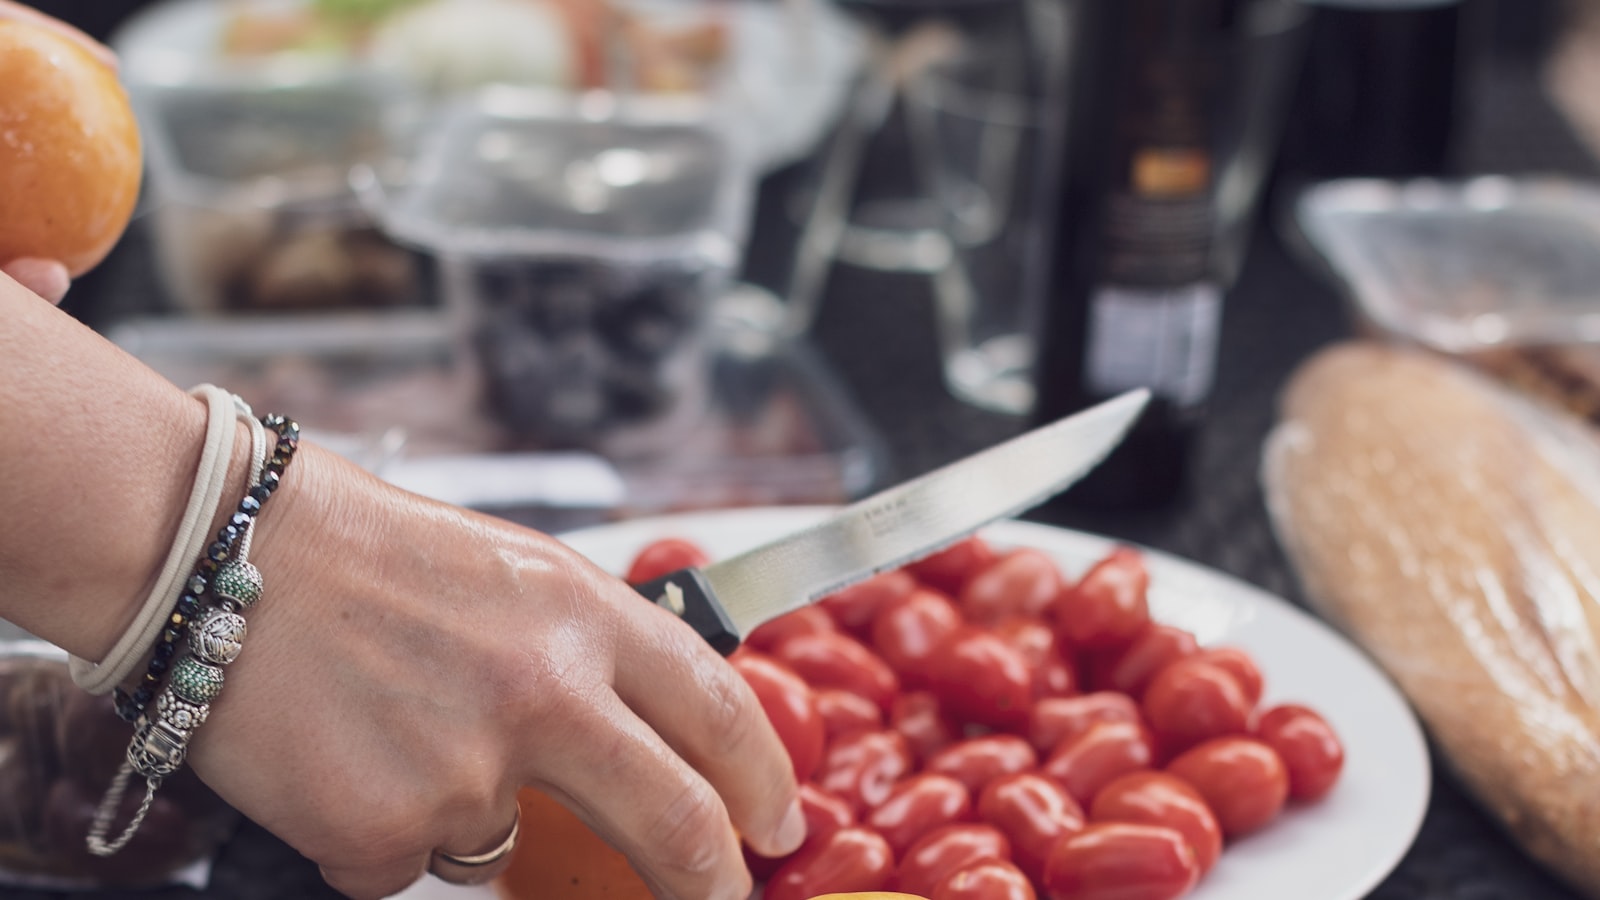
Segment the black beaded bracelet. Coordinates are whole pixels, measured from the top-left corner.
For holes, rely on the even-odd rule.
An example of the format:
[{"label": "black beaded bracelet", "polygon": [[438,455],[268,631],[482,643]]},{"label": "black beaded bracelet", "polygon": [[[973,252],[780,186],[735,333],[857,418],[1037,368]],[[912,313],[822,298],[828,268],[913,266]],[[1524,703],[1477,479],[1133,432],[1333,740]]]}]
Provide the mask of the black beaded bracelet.
[{"label": "black beaded bracelet", "polygon": [[180,594],[154,647],[153,654],[137,687],[130,693],[119,687],[115,691],[115,705],[118,716],[130,723],[137,723],[162,685],[190,620],[201,611],[201,598],[215,587],[218,577],[235,554],[239,543],[266,502],[281,483],[282,475],[298,449],[300,428],[297,423],[281,415],[270,414],[260,417],[262,425],[276,433],[276,445],[262,472],[259,483],[249,488],[235,512],[217,533],[215,541],[209,545]]}]

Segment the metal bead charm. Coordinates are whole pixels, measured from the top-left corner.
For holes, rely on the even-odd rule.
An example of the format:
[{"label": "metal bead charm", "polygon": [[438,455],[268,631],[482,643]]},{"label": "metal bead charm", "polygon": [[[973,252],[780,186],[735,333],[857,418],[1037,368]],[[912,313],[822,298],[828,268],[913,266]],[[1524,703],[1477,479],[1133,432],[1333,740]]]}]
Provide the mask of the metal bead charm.
[{"label": "metal bead charm", "polygon": [[195,703],[208,703],[219,695],[224,681],[223,670],[193,657],[185,657],[177,663],[171,674],[171,689],[182,699]]},{"label": "metal bead charm", "polygon": [[138,727],[126,755],[127,762],[141,775],[147,778],[164,778],[174,773],[182,766],[186,753],[187,736],[176,731],[158,719],[154,722],[146,721]]},{"label": "metal bead charm", "polygon": [[209,610],[199,619],[191,621],[188,628],[188,641],[191,651],[203,661],[220,665],[227,665],[234,661],[241,649],[247,628],[246,619],[235,613],[214,608]]},{"label": "metal bead charm", "polygon": [[209,710],[208,704],[201,703],[197,704],[181,699],[169,690],[161,694],[157,701],[156,708],[158,718],[180,732],[191,734],[206,720]]},{"label": "metal bead charm", "polygon": [[231,560],[224,564],[212,578],[212,590],[215,597],[234,601],[244,608],[252,607],[260,598],[263,590],[263,580],[259,571],[252,565],[242,560]]}]

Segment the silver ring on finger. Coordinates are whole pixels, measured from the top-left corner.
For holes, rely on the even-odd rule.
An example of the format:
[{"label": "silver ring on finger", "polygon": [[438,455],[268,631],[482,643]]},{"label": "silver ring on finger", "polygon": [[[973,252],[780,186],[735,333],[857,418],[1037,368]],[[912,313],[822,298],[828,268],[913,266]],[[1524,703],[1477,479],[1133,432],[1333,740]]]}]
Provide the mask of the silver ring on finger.
[{"label": "silver ring on finger", "polygon": [[[430,871],[437,876],[447,881],[471,880],[475,870],[481,870],[501,862],[511,854],[517,845],[520,829],[520,807],[514,815],[512,824],[504,839],[491,849],[478,854],[468,855],[453,855],[440,850],[434,850]],[[451,868],[466,871],[451,872]]]}]

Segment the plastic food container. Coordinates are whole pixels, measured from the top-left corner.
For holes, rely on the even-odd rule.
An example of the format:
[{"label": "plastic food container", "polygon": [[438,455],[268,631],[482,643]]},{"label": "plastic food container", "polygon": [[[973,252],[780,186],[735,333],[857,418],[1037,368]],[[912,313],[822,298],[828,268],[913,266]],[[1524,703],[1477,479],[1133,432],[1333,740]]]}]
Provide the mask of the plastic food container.
[{"label": "plastic food container", "polygon": [[483,401],[494,416],[518,435],[546,446],[584,446],[622,457],[656,453],[700,419],[708,399],[707,325],[711,302],[727,288],[742,256],[751,204],[753,171],[715,123],[630,114],[626,107],[607,104],[598,109],[521,90],[496,88],[452,107],[429,131],[401,184],[382,186],[375,175],[364,183],[386,233],[431,258],[441,294],[483,376]]},{"label": "plastic food container", "polygon": [[1349,288],[1362,317],[1382,331],[1447,352],[1461,354],[1518,345],[1594,343],[1600,340],[1600,190],[1589,184],[1562,179],[1486,177],[1458,182],[1346,180],[1325,183],[1309,189],[1298,200],[1295,219],[1305,238]]},{"label": "plastic food container", "polygon": [[589,451],[553,451],[514,433],[476,399],[482,396],[481,366],[466,357],[445,310],[309,317],[160,317],[122,322],[107,337],[176,384],[227,384],[256,408],[293,410],[306,435],[404,488],[447,502],[487,510],[552,533],[639,515],[740,505],[837,504],[857,498],[889,478],[881,438],[825,363],[803,343],[773,340],[774,326],[782,317],[782,301],[761,289],[737,284],[713,306],[708,405],[688,434],[662,444],[659,453],[612,459]]},{"label": "plastic food container", "polygon": [[[94,697],[78,689],[71,681],[64,654],[54,646],[16,633],[10,626],[0,627],[0,772],[0,881],[61,888],[138,888],[199,879],[192,867],[209,859],[236,827],[240,817],[185,768],[165,782],[157,793],[145,824],[121,852],[106,859],[87,852],[85,839],[95,809],[123,759],[132,729],[115,715],[109,697]],[[130,788],[117,822],[127,822],[143,793]]]},{"label": "plastic food container", "polygon": [[381,235],[349,186],[351,166],[379,163],[396,153],[413,105],[405,88],[374,76],[346,74],[277,81],[238,78],[164,84],[134,82],[130,88],[148,150],[150,207],[160,273],[177,302],[189,311],[215,313],[275,313],[404,306],[423,303],[415,259]]}]

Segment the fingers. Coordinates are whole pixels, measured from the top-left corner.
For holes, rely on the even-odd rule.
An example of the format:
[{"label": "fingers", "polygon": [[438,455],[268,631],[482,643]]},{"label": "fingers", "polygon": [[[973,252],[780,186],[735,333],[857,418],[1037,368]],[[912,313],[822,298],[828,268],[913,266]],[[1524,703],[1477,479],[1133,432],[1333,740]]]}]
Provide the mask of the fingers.
[{"label": "fingers", "polygon": [[[429,869],[434,875],[450,883],[466,885],[486,883],[501,874],[509,866],[520,837],[520,812],[513,802],[509,815],[497,819],[498,825],[489,825],[488,830],[475,824],[435,851],[430,862]],[[468,834],[487,836],[475,840]]]},{"label": "fingers", "polygon": [[538,754],[544,765],[529,774],[532,785],[561,801],[610,844],[628,857],[635,870],[660,897],[693,900],[745,900],[752,884],[725,807],[709,783],[694,771],[614,694],[604,690],[591,697],[573,696],[549,721],[542,736],[547,743]]},{"label": "fingers", "polygon": [[392,863],[343,866],[328,863],[319,867],[322,877],[331,887],[354,900],[380,900],[400,893],[423,877],[427,863],[424,858],[419,857],[409,860],[400,860]]},{"label": "fingers", "polygon": [[6,0],[0,0],[0,20],[8,20],[22,21],[48,28],[77,42],[106,65],[114,69],[118,67],[117,57],[109,48],[90,37],[83,32],[59,20],[24,5]]},{"label": "fingers", "polygon": [[620,640],[637,642],[620,653],[615,685],[618,695],[718,791],[736,828],[757,851],[768,856],[784,856],[798,848],[806,835],[790,758],[750,687],[706,642],[667,613],[647,604],[632,620],[634,631]]},{"label": "fingers", "polygon": [[28,258],[13,261],[0,266],[0,270],[34,293],[54,304],[59,304],[70,286],[70,278],[67,266],[52,260]]}]

